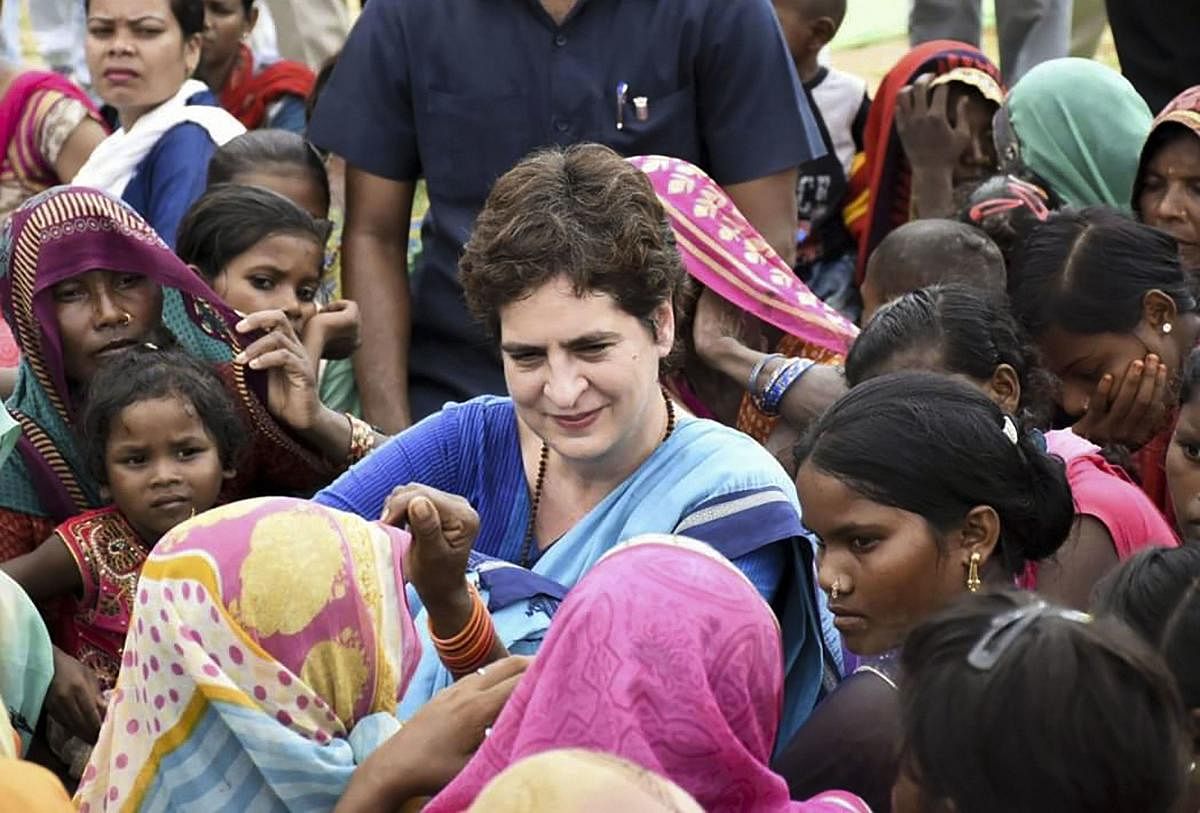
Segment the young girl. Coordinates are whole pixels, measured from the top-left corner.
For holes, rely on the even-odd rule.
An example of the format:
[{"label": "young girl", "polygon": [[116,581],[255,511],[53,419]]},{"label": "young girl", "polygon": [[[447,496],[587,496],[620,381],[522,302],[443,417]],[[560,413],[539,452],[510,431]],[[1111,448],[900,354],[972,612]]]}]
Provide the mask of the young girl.
[{"label": "young girl", "polygon": [[[309,214],[325,231],[321,277],[315,301],[320,303],[320,318],[312,323],[313,333],[303,339],[314,359],[327,359],[331,362],[323,365],[319,379],[321,400],[333,409],[357,415],[361,413],[349,357],[357,344],[358,311],[354,303],[340,299],[340,229],[324,222],[330,216],[331,187],[323,160],[312,145],[296,134],[277,130],[261,130],[236,138],[215,153],[209,168],[208,182],[210,191],[223,184],[258,187],[278,193]],[[230,219],[220,218],[208,226],[208,238],[229,239]],[[235,299],[226,299],[233,308],[250,312]],[[189,231],[196,224],[185,223],[180,232]]]},{"label": "young girl", "polygon": [[1070,531],[1075,513],[1062,462],[1043,451],[1012,417],[976,388],[942,375],[907,372],[880,376],[854,387],[824,414],[798,449],[799,472],[796,481],[807,527],[820,539],[819,578],[845,647],[863,660],[858,670],[823,700],[787,747],[775,767],[788,781],[794,798],[804,798],[813,787],[838,787],[858,793],[876,810],[886,810],[896,772],[895,736],[898,731],[895,654],[910,630],[962,594],[1011,582],[1029,563],[1054,555]]},{"label": "young girl", "polygon": [[78,426],[87,461],[113,505],[84,513],[61,524],[47,541],[31,552],[0,565],[39,604],[62,597],[71,597],[54,637],[56,678],[62,680],[64,671],[76,671],[81,689],[75,702],[47,710],[68,732],[93,741],[105,706],[101,695],[115,684],[142,562],[161,536],[176,525],[216,504],[225,481],[233,477],[245,434],[241,418],[215,372],[183,351],[142,345],[117,356],[95,373]]},{"label": "young girl", "polygon": [[1166,456],[1165,469],[1168,489],[1175,513],[1179,532],[1186,544],[1200,544],[1200,350],[1193,350],[1188,357],[1182,378],[1180,392],[1180,408],[1177,421]]},{"label": "young girl", "polygon": [[265,188],[225,184],[212,188],[192,207],[182,224],[177,254],[206,280],[230,307],[243,314],[275,309],[284,311],[320,376],[322,358],[343,358],[353,353],[358,343],[358,311],[353,302],[336,302],[323,307],[317,300],[322,279],[323,252],[328,225],[315,219],[286,198]]}]

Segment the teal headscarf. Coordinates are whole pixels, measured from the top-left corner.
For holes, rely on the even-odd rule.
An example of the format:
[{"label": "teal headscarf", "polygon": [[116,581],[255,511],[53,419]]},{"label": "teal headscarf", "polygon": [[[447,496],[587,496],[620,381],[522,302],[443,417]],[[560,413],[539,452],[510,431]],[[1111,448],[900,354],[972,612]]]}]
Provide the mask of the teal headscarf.
[{"label": "teal headscarf", "polygon": [[1151,128],[1152,114],[1143,98],[1121,74],[1092,60],[1065,58],[1044,62],[1026,74],[1011,90],[1005,106],[1020,147],[1020,163],[1036,174],[1069,206],[1107,205],[1127,212],[1137,173],[1140,151]]}]

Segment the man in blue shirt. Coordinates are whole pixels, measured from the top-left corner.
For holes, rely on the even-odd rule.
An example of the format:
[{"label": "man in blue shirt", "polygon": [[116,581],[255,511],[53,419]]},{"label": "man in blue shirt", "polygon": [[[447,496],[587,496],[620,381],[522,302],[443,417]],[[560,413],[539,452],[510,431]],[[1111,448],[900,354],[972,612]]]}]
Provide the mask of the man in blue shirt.
[{"label": "man in blue shirt", "polygon": [[[795,167],[824,151],[769,0],[372,0],[358,21],[315,112],[309,137],[347,160],[347,214],[343,247],[343,287],[362,311],[364,349],[354,361],[366,419],[392,432],[454,400],[506,391],[497,349],[467,313],[457,281],[457,258],[493,182],[528,153],[542,146],[590,141],[606,144],[624,155],[665,154],[695,162],[721,183],[741,210],[790,264],[795,254]],[[410,290],[405,258],[414,184],[425,177],[431,206],[423,228],[423,253]]]}]

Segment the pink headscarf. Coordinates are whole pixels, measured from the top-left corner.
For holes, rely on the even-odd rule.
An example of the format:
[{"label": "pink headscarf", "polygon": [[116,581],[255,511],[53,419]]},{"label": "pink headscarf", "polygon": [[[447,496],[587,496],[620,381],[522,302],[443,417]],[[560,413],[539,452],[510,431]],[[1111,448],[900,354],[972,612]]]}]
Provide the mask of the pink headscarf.
[{"label": "pink headscarf", "polygon": [[628,160],[647,175],[666,211],[688,274],[727,301],[792,336],[841,356],[845,354],[859,330],[848,320],[813,294],[752,226],[716,182],[697,167],[679,159],[660,156],[640,156]]},{"label": "pink headscarf", "polygon": [[748,580],[727,561],[700,543],[678,537],[648,536],[615,548],[572,590],[560,608],[538,656],[500,716],[493,733],[462,773],[425,808],[426,813],[456,813],[467,808],[490,780],[519,759],[557,748],[583,748],[623,757],[677,783],[706,810],[767,812],[868,810],[854,796],[839,796],[836,801],[791,802],[785,781],[767,767],[781,711],[783,678],[780,631],[771,611]]}]

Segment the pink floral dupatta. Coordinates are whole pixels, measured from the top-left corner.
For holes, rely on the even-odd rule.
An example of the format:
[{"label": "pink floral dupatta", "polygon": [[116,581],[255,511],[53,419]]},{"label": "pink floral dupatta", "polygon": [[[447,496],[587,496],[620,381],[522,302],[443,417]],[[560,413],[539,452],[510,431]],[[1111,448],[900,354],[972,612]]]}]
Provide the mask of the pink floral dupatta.
[{"label": "pink floral dupatta", "polygon": [[[680,159],[658,156],[643,156],[628,159],[647,175],[667,213],[685,268],[691,277],[733,305],[784,332],[785,337],[776,350],[787,355],[808,357],[822,363],[840,363],[859,331],[856,326],[813,294],[752,226],[716,182],[697,167]],[[762,441],[773,424],[745,399],[737,426]]]},{"label": "pink floral dupatta", "polygon": [[456,780],[425,808],[426,813],[457,813],[468,808],[489,781],[519,759],[558,748],[581,748],[616,755],[667,778],[689,793],[705,810],[767,813],[867,810],[855,797],[840,796],[836,801],[791,802],[786,783],[768,767],[782,705],[783,670],[780,633],[775,617],[749,581],[728,561],[703,544],[680,537],[643,536],[610,551],[567,596],[533,665],[525,674],[484,745]]}]

